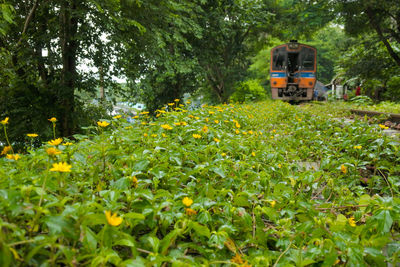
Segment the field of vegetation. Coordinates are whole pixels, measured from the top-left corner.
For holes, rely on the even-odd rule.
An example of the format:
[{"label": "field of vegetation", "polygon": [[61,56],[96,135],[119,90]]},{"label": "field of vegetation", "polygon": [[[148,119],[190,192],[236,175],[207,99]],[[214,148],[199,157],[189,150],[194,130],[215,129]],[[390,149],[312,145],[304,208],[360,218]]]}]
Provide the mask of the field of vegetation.
[{"label": "field of vegetation", "polygon": [[[28,153],[18,154],[8,146],[3,147],[0,160],[0,261],[3,266],[87,266],[295,266],[384,266],[388,263],[400,264],[400,201],[399,196],[400,174],[400,158],[399,143],[383,134],[380,126],[357,120],[352,124],[344,124],[321,111],[321,106],[294,106],[278,101],[270,101],[240,105],[205,106],[191,112],[178,99],[166,108],[158,111],[155,119],[144,112],[137,116],[135,123],[128,123],[124,117],[117,116],[108,121],[99,119],[98,124],[87,129],[87,135],[75,135],[75,141],[55,137],[39,148],[28,148]],[[13,127],[13,118],[1,118],[1,125],[6,130]],[[58,127],[56,118],[50,118],[49,127]],[[37,139],[34,133],[28,133],[27,140]]]}]

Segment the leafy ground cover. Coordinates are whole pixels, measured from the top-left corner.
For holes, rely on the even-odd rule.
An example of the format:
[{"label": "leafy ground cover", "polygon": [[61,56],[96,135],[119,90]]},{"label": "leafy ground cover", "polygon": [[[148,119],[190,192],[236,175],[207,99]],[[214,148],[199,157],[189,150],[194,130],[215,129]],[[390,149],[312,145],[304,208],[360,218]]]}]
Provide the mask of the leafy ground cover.
[{"label": "leafy ground cover", "polygon": [[[143,111],[132,125],[118,115],[112,121],[102,121],[88,130],[88,135],[76,135],[77,142],[55,139],[37,149],[30,149],[28,154],[18,155],[11,150],[4,149],[0,164],[0,260],[3,266],[17,265],[162,266],[208,265],[221,266],[330,266],[335,265],[358,266],[386,266],[387,262],[399,264],[399,203],[400,168],[399,143],[383,135],[381,127],[360,121],[345,125],[310,106],[306,108],[273,101],[242,105],[205,106],[198,110],[187,112],[177,101],[158,113],[154,120]],[[12,127],[12,119],[2,121],[3,127]]]},{"label": "leafy ground cover", "polygon": [[353,98],[353,100],[347,103],[353,108],[364,110],[375,111],[389,113],[400,113],[400,104],[398,103],[388,101],[384,101],[377,103],[373,103],[371,99],[369,97],[365,96],[360,96]]}]

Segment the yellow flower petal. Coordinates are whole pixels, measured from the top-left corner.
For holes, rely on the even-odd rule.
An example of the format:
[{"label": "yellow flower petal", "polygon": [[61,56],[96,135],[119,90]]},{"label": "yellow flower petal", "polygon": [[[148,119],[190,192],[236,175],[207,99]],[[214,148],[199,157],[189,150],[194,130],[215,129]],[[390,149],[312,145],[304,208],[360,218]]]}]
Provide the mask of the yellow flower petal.
[{"label": "yellow flower petal", "polygon": [[193,204],[193,200],[192,199],[188,197],[184,197],[182,201],[182,202],[185,206],[189,207]]}]

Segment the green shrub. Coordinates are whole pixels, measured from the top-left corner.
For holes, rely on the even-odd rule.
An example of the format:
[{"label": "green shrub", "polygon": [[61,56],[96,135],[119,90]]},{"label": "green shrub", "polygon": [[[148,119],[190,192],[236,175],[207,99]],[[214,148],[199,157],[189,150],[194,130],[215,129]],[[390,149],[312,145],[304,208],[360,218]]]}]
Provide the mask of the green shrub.
[{"label": "green shrub", "polygon": [[387,89],[384,95],[385,99],[387,99],[393,101],[400,101],[400,78],[399,76],[395,76],[390,79],[387,84]]},{"label": "green shrub", "polygon": [[230,100],[236,102],[242,103],[248,101],[260,100],[265,99],[266,95],[265,89],[260,85],[260,81],[256,79],[250,79],[252,80],[247,80],[238,84],[235,88],[235,92],[231,95]]}]

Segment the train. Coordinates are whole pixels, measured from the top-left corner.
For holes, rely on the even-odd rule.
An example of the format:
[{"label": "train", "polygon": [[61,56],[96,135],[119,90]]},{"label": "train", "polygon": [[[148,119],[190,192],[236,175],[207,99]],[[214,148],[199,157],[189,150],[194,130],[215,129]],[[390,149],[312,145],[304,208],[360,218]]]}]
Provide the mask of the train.
[{"label": "train", "polygon": [[314,89],[316,83],[317,67],[317,52],[316,48],[305,44],[298,43],[296,39],[289,42],[275,47],[271,49],[270,70],[270,82],[272,99],[278,99],[286,101],[305,101],[313,99]]}]

